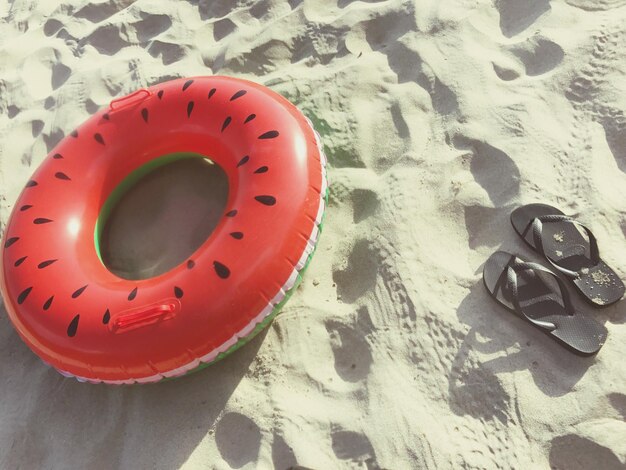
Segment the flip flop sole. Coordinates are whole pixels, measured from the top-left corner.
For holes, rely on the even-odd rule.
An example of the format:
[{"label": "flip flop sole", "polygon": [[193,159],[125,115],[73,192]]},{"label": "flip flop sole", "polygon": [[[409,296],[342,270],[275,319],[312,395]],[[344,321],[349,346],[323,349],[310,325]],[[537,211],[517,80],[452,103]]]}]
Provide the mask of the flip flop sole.
[{"label": "flip flop sole", "polygon": [[[543,224],[542,240],[544,251],[549,260],[566,269],[577,272],[579,277],[572,280],[576,288],[588,302],[597,307],[604,307],[613,304],[622,298],[626,290],[623,283],[613,269],[602,260],[594,265],[590,258],[589,251],[589,242],[573,224],[568,222],[553,222]],[[531,247],[537,251],[533,236],[532,223],[535,218],[550,215],[564,215],[559,209],[545,204],[529,204],[515,209],[511,215],[511,222],[516,232]]]},{"label": "flip flop sole", "polygon": [[624,284],[614,271],[601,259],[598,264],[589,268],[582,268],[579,278],[573,280],[574,284],[583,295],[587,301],[598,307],[604,307],[609,306],[617,302],[623,297],[625,289]]},{"label": "flip flop sole", "polygon": [[520,284],[518,288],[520,304],[526,304],[525,311],[528,316],[535,320],[554,324],[556,328],[551,331],[536,325],[515,310],[511,297],[507,292],[506,286],[507,268],[517,257],[502,251],[497,251],[485,263],[483,273],[483,279],[486,289],[497,302],[523,320],[529,323],[571,351],[582,356],[588,356],[596,354],[601,348],[607,338],[607,331],[605,327],[596,321],[578,312],[573,315],[568,315],[563,306],[559,302],[559,295],[538,275],[520,277]]}]

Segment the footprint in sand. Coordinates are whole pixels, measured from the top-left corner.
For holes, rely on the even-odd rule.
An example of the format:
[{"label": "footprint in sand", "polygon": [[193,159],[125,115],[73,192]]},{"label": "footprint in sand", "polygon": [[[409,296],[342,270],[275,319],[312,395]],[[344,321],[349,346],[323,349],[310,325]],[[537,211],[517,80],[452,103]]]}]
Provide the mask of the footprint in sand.
[{"label": "footprint in sand", "polygon": [[549,459],[550,465],[553,470],[581,470],[592,469],[615,470],[623,470],[624,468],[618,457],[612,450],[584,437],[574,434],[567,434],[569,435],[560,436],[552,440],[550,446]]},{"label": "footprint in sand", "polygon": [[500,15],[500,27],[502,34],[508,37],[512,37],[526,30],[538,20],[542,16],[551,10],[550,4],[550,0],[496,0],[495,5]]},{"label": "footprint in sand", "polygon": [[357,432],[344,430],[334,425],[331,434],[333,452],[337,458],[345,461],[349,461],[355,464],[359,464],[369,469],[381,468],[376,464],[376,455],[370,440],[363,434]]},{"label": "footprint in sand", "polygon": [[141,20],[136,22],[131,25],[135,30],[137,39],[140,43],[144,43],[166,31],[172,26],[172,20],[168,15],[162,14],[149,14],[140,12]]},{"label": "footprint in sand", "polygon": [[54,128],[47,134],[43,133],[43,139],[48,153],[62,140],[65,135],[63,131],[58,128]]},{"label": "footprint in sand", "polygon": [[326,328],[329,334],[331,346],[335,360],[335,369],[337,373],[344,381],[351,382],[356,382],[364,378],[369,374],[371,366],[373,362],[371,347],[365,337],[364,332],[342,323],[338,321],[331,320],[326,322]]},{"label": "footprint in sand", "polygon": [[43,129],[44,125],[44,121],[40,120],[33,120],[31,123],[31,129],[32,137],[34,138],[38,136],[41,132]]},{"label": "footprint in sand", "polygon": [[523,76],[536,77],[543,75],[555,69],[562,61],[564,57],[564,51],[559,45],[542,36],[535,36],[524,41],[508,47],[505,51],[505,60],[496,61],[492,62],[495,73],[502,81],[511,81],[519,78]]},{"label": "footprint in sand", "polygon": [[155,58],[161,57],[163,65],[169,65],[182,59],[185,57],[186,49],[182,46],[175,44],[158,40],[152,40],[147,50],[150,55]]},{"label": "footprint in sand", "polygon": [[93,46],[98,52],[104,55],[112,56],[130,44],[122,35],[119,25],[109,24],[98,28],[85,38],[80,40],[79,44],[80,46],[89,45]]},{"label": "footprint in sand", "polygon": [[474,364],[464,362],[461,354],[455,360],[449,379],[449,402],[451,410],[459,416],[467,415],[484,420],[497,420],[506,425],[509,419],[510,398],[497,376],[474,361]]},{"label": "footprint in sand", "polygon": [[362,23],[361,26],[365,33],[365,40],[371,49],[383,53],[387,53],[386,48],[397,43],[399,39],[407,33],[416,29],[416,22],[415,15],[411,14],[407,11],[397,11],[393,10]]},{"label": "footprint in sand", "polygon": [[470,150],[472,154],[469,167],[474,179],[485,191],[494,205],[499,206],[506,204],[519,194],[520,186],[520,171],[516,164],[506,152],[488,143],[458,134],[451,139],[454,147],[460,150]]},{"label": "footprint in sand", "polygon": [[288,3],[291,9],[294,10],[297,8],[302,4],[304,0],[288,0]]},{"label": "footprint in sand", "polygon": [[198,11],[202,20],[204,21],[213,18],[221,18],[227,16],[233,9],[234,0],[212,0],[208,1],[204,0],[196,1],[190,1],[190,3],[198,5]]},{"label": "footprint in sand", "polygon": [[608,396],[610,402],[612,406],[621,416],[623,420],[626,420],[626,395],[621,393],[612,393]]},{"label": "footprint in sand", "polygon": [[88,3],[75,13],[74,16],[86,19],[93,23],[98,23],[110,17],[116,13],[131,5],[135,0],[110,0],[107,2],[102,3],[98,2],[92,2]]},{"label": "footprint in sand", "polygon": [[236,30],[237,26],[233,21],[228,18],[223,18],[213,23],[213,35],[215,41],[219,41],[230,34]]},{"label": "footprint in sand", "polygon": [[69,78],[72,70],[67,66],[61,62],[58,62],[52,66],[51,83],[53,89],[56,90],[66,82]]},{"label": "footprint in sand", "polygon": [[56,19],[52,18],[47,20],[45,24],[43,29],[46,36],[51,36],[55,34],[60,31],[63,27],[64,26],[62,22]]},{"label": "footprint in sand", "polygon": [[500,245],[502,241],[508,234],[505,230],[509,228],[507,223],[503,223],[508,217],[513,207],[507,206],[493,208],[480,205],[469,205],[464,207],[464,216],[465,224],[468,234],[468,244],[470,249],[474,250],[482,246],[490,247],[494,248]]},{"label": "footprint in sand", "polygon": [[455,113],[458,109],[458,101],[456,93],[441,80],[427,63],[423,61],[419,53],[410,46],[398,41],[390,46],[387,51],[387,58],[390,68],[396,73],[399,83],[414,82],[424,89],[430,96],[433,108],[436,113],[442,115],[449,115]]},{"label": "footprint in sand", "polygon": [[249,463],[254,462],[257,458],[259,452],[261,440],[260,427],[250,419],[242,414],[234,412],[230,412],[225,414],[216,426],[215,438],[218,449],[223,459],[233,468],[240,468]]},{"label": "footprint in sand", "polygon": [[16,116],[18,115],[21,110],[15,105],[9,105],[8,108],[7,113],[9,118],[12,119]]},{"label": "footprint in sand", "polygon": [[298,464],[292,448],[287,444],[282,436],[276,432],[274,432],[274,437],[271,448],[272,458],[272,462],[275,468],[279,469],[288,468],[296,469]]},{"label": "footprint in sand", "polygon": [[378,195],[375,191],[368,189],[356,189],[352,191],[351,195],[353,210],[353,219],[355,224],[375,215],[380,204]]},{"label": "footprint in sand", "polygon": [[205,61],[205,65],[219,71],[222,65],[230,70],[239,73],[253,73],[259,75],[268,74],[278,69],[282,66],[286,66],[287,62],[284,58],[290,55],[290,46],[282,40],[277,39],[273,39],[252,48],[249,52],[245,52],[237,56],[231,57],[226,63],[224,57],[218,57],[215,61],[211,60]]},{"label": "footprint in sand", "polygon": [[101,106],[94,102],[92,99],[88,98],[85,102],[85,108],[87,112],[91,115],[96,113],[101,107]]},{"label": "footprint in sand", "polygon": [[250,15],[256,19],[261,20],[267,16],[269,19],[272,15],[272,10],[279,4],[271,0],[256,0],[252,5],[249,10]]},{"label": "footprint in sand", "polygon": [[337,286],[337,292],[342,301],[346,303],[352,303],[356,301],[368,292],[369,292],[375,287],[378,271],[378,255],[371,244],[368,240],[363,239],[355,243],[349,255],[346,267],[342,269],[335,269],[333,272],[333,279]]}]

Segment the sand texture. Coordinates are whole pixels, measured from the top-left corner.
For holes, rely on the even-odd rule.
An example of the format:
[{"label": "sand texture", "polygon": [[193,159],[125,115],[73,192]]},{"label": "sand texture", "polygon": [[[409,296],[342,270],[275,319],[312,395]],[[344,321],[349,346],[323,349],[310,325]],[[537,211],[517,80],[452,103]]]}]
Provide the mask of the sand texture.
[{"label": "sand texture", "polygon": [[482,263],[499,248],[539,261],[510,228],[509,213],[520,204],[544,201],[578,217],[595,231],[603,258],[626,279],[626,0],[420,0],[416,1],[282,0],[126,0],[86,1],[0,0],[0,225],[4,228],[16,198],[31,174],[57,142],[99,108],[132,90],[175,77],[218,74],[247,78],[266,85],[290,99],[312,120],[322,137],[329,161],[330,197],[324,233],[303,284],[267,331],[228,359],[197,374],[172,382],[133,388],[95,386],[66,379],[41,363],[17,337],[2,306],[0,313],[0,468],[146,468],[286,469],[298,465],[319,469],[461,469],[614,469],[626,467],[626,303],[592,311],[573,293],[576,304],[609,328],[608,340],[596,358],[578,358],[494,303],[481,284]]}]

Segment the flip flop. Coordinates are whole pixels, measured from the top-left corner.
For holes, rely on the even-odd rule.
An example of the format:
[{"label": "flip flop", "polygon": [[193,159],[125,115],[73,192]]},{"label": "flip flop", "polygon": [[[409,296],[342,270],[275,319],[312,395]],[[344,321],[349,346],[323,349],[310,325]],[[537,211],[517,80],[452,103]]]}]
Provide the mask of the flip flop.
[{"label": "flip flop", "polygon": [[572,281],[577,289],[588,302],[598,307],[608,306],[621,299],[625,291],[624,285],[616,273],[600,258],[597,241],[590,229],[571,217],[567,216],[556,208],[543,204],[530,204],[515,209],[511,215],[511,222],[516,232],[533,248],[550,262],[552,266]]},{"label": "flip flop", "polygon": [[[551,271],[538,264],[525,261],[510,253],[497,251],[484,263],[483,280],[486,288],[495,300],[576,354],[587,356],[596,354],[605,342],[608,332],[605,327],[593,319],[575,311],[564,281]],[[551,280],[556,280],[559,290],[555,292],[554,284]]]}]

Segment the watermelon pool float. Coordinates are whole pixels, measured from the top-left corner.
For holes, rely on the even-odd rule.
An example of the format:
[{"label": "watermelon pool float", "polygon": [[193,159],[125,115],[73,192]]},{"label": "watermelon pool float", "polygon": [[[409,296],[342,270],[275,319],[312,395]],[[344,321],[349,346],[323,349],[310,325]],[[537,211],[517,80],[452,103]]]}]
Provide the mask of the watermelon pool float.
[{"label": "watermelon pool float", "polygon": [[[314,250],[319,235],[327,197],[324,156],[317,133],[299,110],[280,95],[252,82],[226,77],[197,77],[166,82],[115,100],[62,140],[38,168],[20,195],[8,223],[1,248],[2,262],[0,285],[9,317],[22,339],[41,359],[64,374],[84,381],[115,384],[148,383],[182,375],[210,364],[241,346],[268,324],[298,284]],[[209,158],[228,175],[229,193],[224,214],[208,239],[184,262],[160,276],[141,280],[122,279],[107,269],[100,256],[99,241],[104,222],[116,202],[136,181],[160,166],[186,158]]]}]

